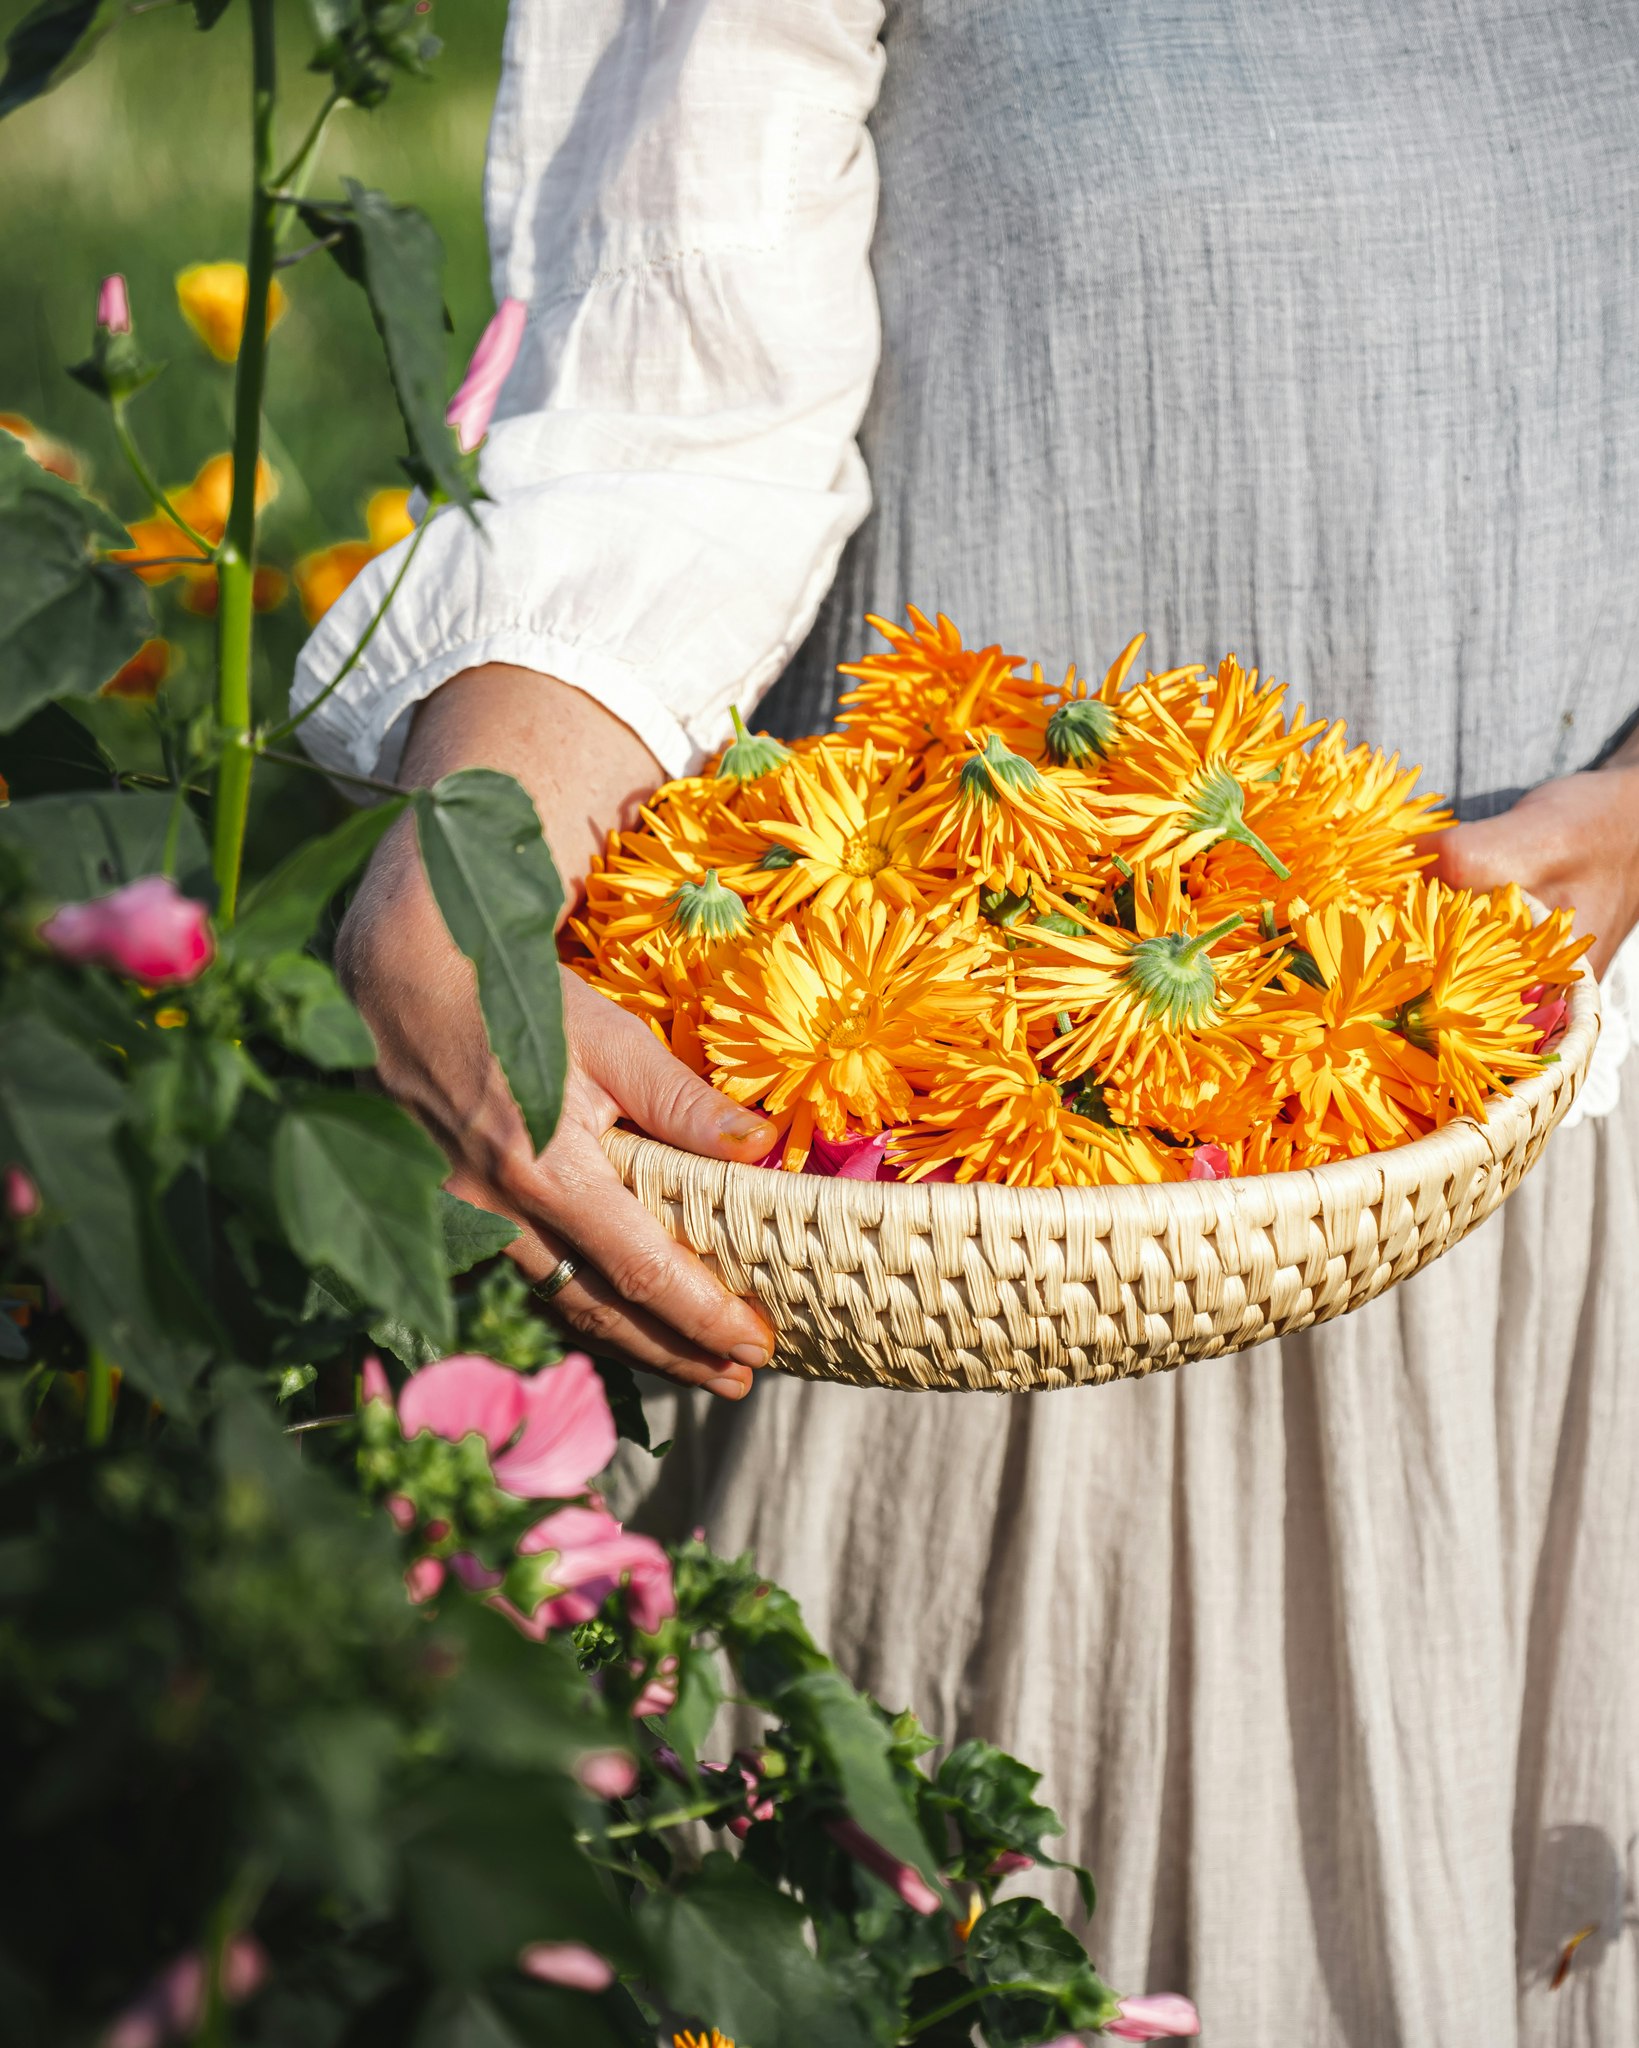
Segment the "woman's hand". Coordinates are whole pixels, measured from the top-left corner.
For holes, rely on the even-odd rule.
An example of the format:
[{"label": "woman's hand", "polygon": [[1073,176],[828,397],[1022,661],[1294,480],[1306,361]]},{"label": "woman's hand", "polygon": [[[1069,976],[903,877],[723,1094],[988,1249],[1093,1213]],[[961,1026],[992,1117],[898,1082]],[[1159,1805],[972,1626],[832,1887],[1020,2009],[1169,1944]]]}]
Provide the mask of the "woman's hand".
[{"label": "woman's hand", "polygon": [[1588,958],[1595,978],[1602,976],[1618,946],[1639,920],[1639,752],[1631,740],[1608,764],[1539,785],[1502,814],[1432,836],[1426,843],[1438,856],[1432,871],[1452,885],[1484,890],[1513,880],[1550,908],[1574,907],[1576,930],[1597,936]]},{"label": "woman's hand", "polygon": [[[563,970],[562,985],[569,1065],[559,1126],[538,1157],[487,1040],[470,965],[451,942],[422,871],[411,818],[405,817],[379,847],[337,939],[337,969],[376,1037],[381,1083],[427,1126],[452,1161],[449,1191],[522,1226],[510,1253],[531,1282],[543,1281],[567,1255],[578,1269],[551,1307],[595,1347],[682,1382],[737,1400],[773,1351],[772,1331],[759,1310],[733,1296],[625,1190],[599,1141],[622,1116],[658,1139],[697,1153],[754,1164],[773,1141],[774,1126],[713,1090],[673,1057],[643,1024]],[[571,897],[609,821],[660,778],[657,764],[630,732],[584,696],[532,672],[489,667],[455,678],[421,708],[405,760],[405,780],[426,783],[460,765],[501,765],[531,789]]]}]

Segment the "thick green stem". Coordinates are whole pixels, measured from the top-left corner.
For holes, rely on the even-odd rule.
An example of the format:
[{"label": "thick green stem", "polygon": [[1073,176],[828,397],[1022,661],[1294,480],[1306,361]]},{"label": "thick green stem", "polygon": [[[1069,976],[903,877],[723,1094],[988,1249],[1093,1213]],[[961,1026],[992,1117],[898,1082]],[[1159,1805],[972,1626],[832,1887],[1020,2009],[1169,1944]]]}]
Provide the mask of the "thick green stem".
[{"label": "thick green stem", "polygon": [[[214,555],[215,545],[195,529],[184,519],[154,477],[133,436],[126,417],[126,400],[116,398],[111,405],[113,426],[120,448],[139,484],[153,507],[159,511],[208,558]],[[174,560],[178,562],[193,561],[193,557],[143,558],[142,566],[159,566]]]},{"label": "thick green stem", "polygon": [[1230,827],[1225,836],[1231,838],[1254,852],[1277,878],[1284,881],[1290,878],[1290,870],[1254,830],[1243,821]]},{"label": "thick green stem", "polygon": [[247,260],[248,283],[245,320],[237,366],[235,393],[232,499],[223,543],[218,553],[219,607],[218,723],[220,752],[213,824],[213,868],[218,890],[218,922],[231,926],[236,906],[253,764],[250,736],[257,479],[267,353],[266,318],[279,209],[272,195],[276,87],[275,0],[251,0],[253,67],[253,188]]},{"label": "thick green stem", "polygon": [[975,1986],[919,2017],[900,2037],[902,2042],[909,2042],[946,2019],[985,1998],[1032,1993],[1045,1994],[1043,1985],[1037,1980],[1010,1980],[979,1986]]},{"label": "thick green stem", "polygon": [[86,1445],[98,1448],[108,1440],[112,1422],[114,1405],[113,1366],[104,1352],[93,1346],[88,1353],[84,1423]]},{"label": "thick green stem", "polygon": [[1199,934],[1177,951],[1179,962],[1191,962],[1218,940],[1241,926],[1245,919],[1237,914],[1228,917],[1208,930]]}]

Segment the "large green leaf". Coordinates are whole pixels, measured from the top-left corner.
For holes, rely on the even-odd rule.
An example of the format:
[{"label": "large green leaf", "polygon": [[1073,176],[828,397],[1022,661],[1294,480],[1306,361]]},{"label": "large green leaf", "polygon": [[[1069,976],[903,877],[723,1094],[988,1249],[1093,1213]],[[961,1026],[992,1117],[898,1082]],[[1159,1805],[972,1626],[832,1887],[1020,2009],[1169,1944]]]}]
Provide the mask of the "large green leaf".
[{"label": "large green leaf", "polygon": [[919,1870],[932,1883],[938,1884],[938,1869],[915,1819],[908,1793],[894,1775],[890,1759],[892,1733],[872,1706],[834,1669],[823,1669],[797,1679],[780,1693],[777,1704],[795,1733],[819,1750],[835,1775],[850,1816],[895,1857]]},{"label": "large green leaf", "polygon": [[312,933],[329,902],[367,860],[409,801],[408,796],[353,813],[332,831],[300,847],[247,892],[232,933],[231,951],[239,959],[265,958],[301,947]]},{"label": "large green leaf", "polygon": [[664,1985],[669,2002],[698,2025],[714,2028],[751,2048],[867,2048],[870,2037],[861,2019],[806,1944],[806,1914],[796,1901],[723,1852],[713,1851],[681,1889],[652,1892],[637,1909],[638,1926],[655,1953],[656,1981]]},{"label": "large green leaf", "polygon": [[98,737],[76,713],[83,708],[116,706],[130,715],[133,707],[113,699],[74,699],[74,711],[65,704],[48,704],[33,714],[8,736],[4,750],[4,770],[12,801],[76,790],[109,791],[115,787],[115,764]]},{"label": "large green leaf", "polygon": [[506,1249],[520,1234],[520,1227],[509,1219],[466,1202],[442,1189],[439,1198],[439,1211],[447,1270],[453,1275],[461,1274]]},{"label": "large green leaf", "polygon": [[417,792],[414,800],[421,853],[432,890],[451,935],[476,968],[479,998],[491,1044],[537,1150],[550,1140],[560,1111],[566,1056],[555,932],[562,901],[561,886],[532,801],[514,778],[486,769],[463,769],[445,777],[430,789]]},{"label": "large green leaf", "polygon": [[0,81],[0,116],[4,116],[51,89],[87,61],[98,40],[115,24],[124,10],[119,0],[42,0],[11,31],[6,40],[7,69]]},{"label": "large green leaf", "polygon": [[443,249],[435,227],[416,207],[395,205],[384,195],[346,178],[347,205],[304,204],[301,217],[312,232],[329,239],[335,262],[365,290],[386,356],[390,379],[409,443],[412,470],[426,485],[439,487],[452,502],[470,509],[475,495],[454,436],[443,420],[448,393],[446,326],[442,293]]},{"label": "large green leaf", "polygon": [[0,433],[0,732],[9,732],[41,705],[61,696],[93,696],[140,647],[151,631],[152,615],[146,591],[132,572],[92,558],[93,536],[120,543],[130,539],[118,522],[32,461],[14,437]]},{"label": "large green leaf", "polygon": [[1116,1999],[1095,1972],[1080,1942],[1044,1904],[1033,1898],[1015,1898],[990,1907],[974,1925],[967,1946],[967,1962],[974,1981],[982,1985],[1030,1987],[985,1999],[981,2009],[984,2035],[993,2048],[1023,2048],[1023,2044],[1038,2043],[1067,2029],[1097,2029],[1116,2016]]},{"label": "large green leaf", "polygon": [[362,1069],[374,1065],[377,1050],[369,1029],[326,963],[306,954],[288,951],[261,964],[251,992],[261,1023],[280,1044],[318,1067],[335,1070]]},{"label": "large green leaf", "polygon": [[175,1334],[161,1325],[148,1284],[172,1250],[157,1243],[161,1226],[122,1151],[118,1136],[128,1107],[122,1087],[88,1053],[41,1016],[15,1013],[0,1020],[0,1157],[24,1164],[42,1192],[44,1229],[38,1247],[39,1262],[82,1330],[141,1387],[179,1417],[190,1412],[190,1388],[207,1353],[194,1333]]},{"label": "large green leaf", "polygon": [[104,893],[126,882],[162,871],[168,837],[174,828],[175,878],[183,893],[207,898],[213,893],[208,848],[193,812],[164,792],[86,791],[32,799],[0,808],[0,843],[22,856],[37,892],[54,901],[78,901]]},{"label": "large green leaf", "polygon": [[441,1344],[453,1337],[453,1314],[445,1273],[436,1197],[448,1167],[436,1145],[405,1112],[381,1097],[315,1088],[293,1089],[273,1141],[272,1184],[280,1220],[294,1250],[312,1268],[332,1268],[369,1306],[401,1316]]}]

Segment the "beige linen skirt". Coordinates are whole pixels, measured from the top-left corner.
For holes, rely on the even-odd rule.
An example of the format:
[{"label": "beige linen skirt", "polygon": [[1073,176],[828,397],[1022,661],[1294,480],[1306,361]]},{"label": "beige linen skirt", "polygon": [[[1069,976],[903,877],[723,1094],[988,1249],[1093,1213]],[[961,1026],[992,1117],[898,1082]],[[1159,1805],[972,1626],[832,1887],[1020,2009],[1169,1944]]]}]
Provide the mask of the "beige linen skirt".
[{"label": "beige linen skirt", "polygon": [[[751,1549],[855,1680],[894,1707],[911,1704],[943,1741],[983,1734],[1044,1771],[1044,1792],[1100,1886],[1089,1946],[1118,1989],[1183,1989],[1200,2004],[1207,2048],[1634,2048],[1639,2034],[1639,1238],[1639,1063],[1629,1062],[1615,1113],[1561,1132],[1504,1210],[1428,1271],[1345,1319],[1241,1354],[1101,1388],[1009,1396],[882,1392],[763,1375],[741,1408],[659,1397],[654,1421],[676,1448],[626,1481],[649,1489],[640,1517],[670,1533],[701,1524],[721,1550]],[[1550,1983],[1566,1942],[1589,1925],[1561,1989]]]}]

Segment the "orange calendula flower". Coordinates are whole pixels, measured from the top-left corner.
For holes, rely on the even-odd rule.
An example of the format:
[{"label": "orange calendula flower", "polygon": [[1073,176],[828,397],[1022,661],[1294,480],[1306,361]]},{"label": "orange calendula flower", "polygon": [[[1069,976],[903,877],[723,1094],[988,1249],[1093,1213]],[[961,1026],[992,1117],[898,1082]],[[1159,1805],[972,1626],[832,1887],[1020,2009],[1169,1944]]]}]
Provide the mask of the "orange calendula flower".
[{"label": "orange calendula flower", "polygon": [[162,638],[150,638],[102,687],[98,695],[138,702],[153,702],[169,671],[173,652],[169,642]]},{"label": "orange calendula flower", "polygon": [[841,1139],[852,1121],[866,1136],[910,1118],[915,1087],[940,1063],[952,1035],[989,1005],[990,997],[969,978],[984,956],[982,947],[962,943],[955,931],[933,936],[909,910],[891,916],[882,901],[874,901],[839,926],[818,916],[801,929],[789,923],[720,958],[706,992],[702,1037],[714,1083],[740,1102],[761,1102],[770,1116],[792,1120],[784,1165],[801,1168],[815,1128],[830,1139]]},{"label": "orange calendula flower", "polygon": [[927,831],[932,855],[954,871],[951,898],[970,905],[984,888],[1022,893],[1031,878],[1079,871],[1093,858],[1093,829],[1073,790],[1012,750],[997,731],[989,730],[981,740],[971,735],[965,752],[951,754],[928,785],[915,819]]},{"label": "orange calendula flower", "polygon": [[[248,296],[248,276],[245,266],[236,262],[191,264],[176,275],[175,284],[179,306],[189,325],[214,356],[225,362],[236,361],[243,336]],[[276,277],[271,283],[267,306],[266,329],[270,332],[288,309],[288,297]]]},{"label": "orange calendula flower", "polygon": [[940,882],[926,868],[928,833],[918,825],[908,793],[914,765],[901,757],[884,762],[869,739],[860,748],[831,744],[796,758],[781,787],[783,812],[756,821],[752,827],[769,845],[758,867],[779,877],[762,900],[765,915],[780,915],[809,900],[816,911],[841,912],[844,906],[878,896],[892,905],[920,911]]},{"label": "orange calendula flower", "polygon": [[839,672],[856,679],[856,686],[842,698],[838,722],[844,730],[875,739],[881,746],[917,753],[927,749],[966,748],[970,729],[979,724],[997,731],[1007,743],[1038,753],[1048,711],[1039,680],[1018,676],[1021,659],[995,646],[967,650],[956,627],[941,613],[935,621],[909,606],[910,630],[872,614],[867,622],[889,642],[889,650],[843,666]]},{"label": "orange calendula flower", "polygon": [[735,2048],[735,2042],[714,2027],[707,2032],[698,2032],[687,2030],[674,2034],[672,2038],[673,2048]]},{"label": "orange calendula flower", "polygon": [[305,619],[311,625],[316,623],[369,562],[415,530],[409,511],[410,491],[394,488],[373,493],[366,507],[367,540],[346,540],[302,556],[295,564],[294,579]]}]

